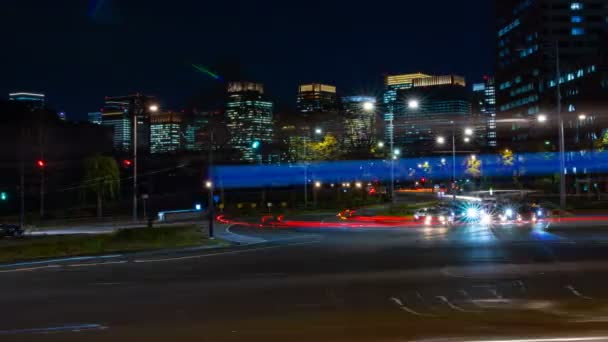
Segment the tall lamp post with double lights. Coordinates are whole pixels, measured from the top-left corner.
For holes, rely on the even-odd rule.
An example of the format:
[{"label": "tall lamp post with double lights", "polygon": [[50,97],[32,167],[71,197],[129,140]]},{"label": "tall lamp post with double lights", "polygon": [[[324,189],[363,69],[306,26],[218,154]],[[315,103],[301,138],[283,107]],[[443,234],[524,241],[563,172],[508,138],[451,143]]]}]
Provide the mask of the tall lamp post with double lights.
[{"label": "tall lamp post with double lights", "polygon": [[[455,187],[456,181],[456,133],[455,124],[453,120],[452,123],[452,170],[453,198],[455,201],[456,197]],[[473,136],[474,132],[472,128],[465,128],[463,132],[464,136],[463,140],[465,144],[471,142],[471,137]],[[436,138],[439,145],[444,145],[446,142],[446,137],[440,136]]]},{"label": "tall lamp post with double lights", "polygon": [[[138,157],[137,159],[138,151],[138,125],[139,117],[143,115],[146,109],[142,99],[138,96],[135,110],[133,114],[133,208],[132,217],[133,221],[138,221]],[[156,104],[151,104],[147,109],[150,113],[155,113],[159,111],[159,106]]]}]

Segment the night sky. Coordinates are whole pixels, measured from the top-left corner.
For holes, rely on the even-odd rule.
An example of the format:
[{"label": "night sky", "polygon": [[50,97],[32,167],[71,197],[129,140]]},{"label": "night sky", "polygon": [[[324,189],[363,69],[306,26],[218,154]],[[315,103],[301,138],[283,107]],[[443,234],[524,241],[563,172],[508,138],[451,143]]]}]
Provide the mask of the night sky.
[{"label": "night sky", "polygon": [[216,80],[193,69],[192,62],[218,72],[222,70],[264,83],[268,94],[281,108],[293,106],[299,82],[321,81],[337,85],[340,95],[363,94],[380,94],[383,74],[421,71],[434,74],[455,73],[465,75],[469,83],[480,80],[483,74],[492,74],[494,54],[494,0],[453,0],[343,1],[189,0],[1,0],[0,5],[0,31],[3,37],[0,58],[0,95],[6,98],[11,91],[36,91],[46,93],[50,106],[67,113],[70,119],[86,119],[86,113],[100,108],[106,95],[122,95],[138,91],[157,96],[166,108],[181,109],[189,98],[213,86]]}]

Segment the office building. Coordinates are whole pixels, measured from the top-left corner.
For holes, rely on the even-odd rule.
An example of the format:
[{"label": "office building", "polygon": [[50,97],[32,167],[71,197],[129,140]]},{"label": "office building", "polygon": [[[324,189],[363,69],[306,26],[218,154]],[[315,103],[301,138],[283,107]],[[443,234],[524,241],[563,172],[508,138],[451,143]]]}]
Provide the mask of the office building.
[{"label": "office building", "polygon": [[9,101],[17,101],[26,105],[31,110],[45,109],[45,94],[26,92],[16,92],[9,94]]},{"label": "office building", "polygon": [[228,86],[228,90],[226,106],[225,110],[226,124],[230,138],[229,142],[232,148],[240,153],[243,161],[252,162],[260,161],[262,152],[264,145],[271,144],[273,139],[273,103],[264,98],[264,89],[262,84],[247,82],[231,82]]},{"label": "office building", "polygon": [[393,123],[395,107],[397,103],[397,91],[404,89],[409,89],[413,87],[413,81],[416,79],[421,79],[431,77],[430,75],[419,73],[407,74],[391,75],[385,76],[385,89],[383,97],[383,110],[384,108],[383,118],[385,122],[385,129],[384,134],[386,142],[390,142],[394,135],[394,128]]},{"label": "office building", "polygon": [[335,86],[316,83],[310,84],[300,85],[298,89],[297,106],[298,111],[302,113],[317,112],[323,112],[334,111],[338,109],[338,101]]},{"label": "office building", "polygon": [[106,97],[104,107],[102,111],[102,125],[111,127],[113,131],[113,141],[114,147],[117,151],[126,152],[132,152],[133,124],[133,118],[137,117],[137,149],[142,153],[149,153],[150,149],[150,113],[158,110],[157,101],[152,97],[139,94],[119,97]]},{"label": "office building", "polygon": [[89,112],[87,115],[88,119],[88,123],[89,122],[93,124],[101,125],[102,123],[102,112]]},{"label": "office building", "polygon": [[150,116],[150,154],[157,154],[174,153],[182,150],[183,145],[182,132],[182,125],[184,121],[184,115],[181,113],[169,111],[171,112],[153,113]]},{"label": "office building", "polygon": [[376,98],[368,96],[351,96],[342,98],[342,107],[344,118],[344,134],[343,141],[346,148],[350,150],[355,150],[365,148],[369,149],[374,143],[376,135]]},{"label": "office building", "polygon": [[445,135],[447,131],[451,131],[454,122],[458,127],[467,124],[471,113],[470,96],[463,77],[452,75],[444,76],[431,76],[412,80],[411,87],[396,90],[396,100],[393,104],[392,132],[393,136],[389,136],[387,142],[392,139],[396,148],[401,148],[404,154],[411,154],[426,153],[436,148],[435,143],[437,135]]},{"label": "office building", "polygon": [[497,147],[497,133],[496,110],[496,100],[495,85],[493,77],[485,76],[483,82],[473,84],[472,102],[473,110],[472,108],[476,129],[476,135],[481,139],[482,145],[490,150]]},{"label": "office building", "polygon": [[[548,116],[548,124],[557,122],[557,82],[561,88],[561,106],[567,128],[578,129],[580,125],[599,124],[598,120],[607,117],[601,111],[607,106],[605,93],[608,89],[606,59],[608,48],[608,5],[606,1],[581,0],[577,1],[551,0],[502,0],[497,3],[497,16],[499,25],[497,35],[497,58],[496,90],[498,119],[519,119],[507,127],[499,127],[499,138],[503,129],[513,138],[504,143],[517,143],[524,148],[528,147],[525,142],[536,137],[547,130],[533,129],[535,117],[541,113]],[[566,133],[566,145],[573,143],[572,134]],[[588,119],[583,122],[576,122],[579,115],[584,115]],[[559,80],[557,70],[561,69]],[[594,133],[589,131],[590,138]]]}]

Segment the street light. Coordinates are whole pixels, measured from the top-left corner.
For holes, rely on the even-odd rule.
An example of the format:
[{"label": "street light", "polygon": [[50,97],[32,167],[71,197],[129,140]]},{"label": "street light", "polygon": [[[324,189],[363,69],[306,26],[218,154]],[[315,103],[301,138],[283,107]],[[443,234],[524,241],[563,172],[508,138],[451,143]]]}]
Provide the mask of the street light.
[{"label": "street light", "polygon": [[378,148],[384,148],[384,142],[378,142],[377,145]]},{"label": "street light", "polygon": [[472,136],[474,132],[472,128],[465,128],[465,131],[464,132],[466,136]]},{"label": "street light", "polygon": [[324,132],[323,131],[321,128],[316,128],[315,130],[315,134],[320,135]]},{"label": "street light", "polygon": [[213,187],[213,183],[211,181],[207,181],[205,182],[205,186],[207,189],[211,189]]},{"label": "street light", "polygon": [[360,188],[358,189],[362,188],[362,183],[360,182],[356,182],[355,184],[356,188]]},{"label": "street light", "polygon": [[578,117],[579,120],[582,121],[586,120],[587,116],[584,114],[580,114]]},{"label": "street light", "polygon": [[470,156],[471,160],[475,161],[476,159],[476,154],[475,156],[474,154]]},{"label": "street light", "polygon": [[539,114],[537,118],[538,122],[543,123],[547,121],[547,116],[543,114]]},{"label": "street light", "polygon": [[322,184],[320,181],[316,181],[314,185],[315,185],[315,188],[319,188],[323,185]]},{"label": "street light", "polygon": [[149,111],[152,112],[158,112],[159,108],[159,106],[155,104],[149,106]]},{"label": "street light", "polygon": [[395,156],[399,156],[401,154],[401,150],[399,149],[395,149],[393,153],[394,153]]},{"label": "street light", "polygon": [[465,137],[464,140],[465,143],[469,143],[471,139],[469,137]]},{"label": "street light", "polygon": [[363,102],[363,110],[370,112],[374,110],[375,110],[375,104],[372,102],[367,101],[369,102]]},{"label": "street light", "polygon": [[444,137],[440,136],[438,137],[437,138],[437,143],[441,145],[445,144],[446,140]]},{"label": "street light", "polygon": [[408,101],[408,108],[411,109],[418,109],[419,107],[419,101],[414,99]]}]

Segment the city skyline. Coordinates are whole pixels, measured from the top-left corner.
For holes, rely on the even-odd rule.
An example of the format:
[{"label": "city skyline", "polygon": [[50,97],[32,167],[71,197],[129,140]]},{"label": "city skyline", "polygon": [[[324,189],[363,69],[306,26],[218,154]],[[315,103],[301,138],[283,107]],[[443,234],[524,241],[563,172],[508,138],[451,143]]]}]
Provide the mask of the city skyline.
[{"label": "city skyline", "polygon": [[[119,4],[114,1],[105,1],[95,13],[91,13],[85,4],[75,5],[62,0],[52,5],[31,1],[12,2],[2,14],[2,24],[13,33],[5,44],[13,47],[14,53],[0,56],[0,65],[4,65],[5,82],[0,83],[0,94],[24,90],[46,93],[50,106],[67,114],[71,120],[86,120],[87,113],[97,111],[103,104],[102,97],[139,92],[153,95],[163,100],[162,107],[180,110],[197,94],[210,92],[219,80],[194,69],[191,64],[202,65],[226,80],[234,78],[231,73],[242,75],[241,80],[265,83],[268,97],[276,101],[278,110],[295,107],[294,98],[301,83],[318,82],[336,85],[342,96],[354,94],[381,95],[383,75],[420,70],[435,74],[459,73],[473,81],[493,72],[494,39],[493,4],[481,0],[469,2],[465,5],[444,1],[422,3],[365,5],[365,12],[355,2],[349,5],[329,4],[323,12],[302,8],[293,9],[262,3],[238,3],[239,11],[232,11],[229,5],[213,4],[201,11],[203,5],[187,4],[173,7],[139,3]],[[315,42],[315,48],[307,48],[302,44],[304,23],[316,22],[314,30],[322,30],[329,38]],[[431,12],[436,5],[446,8],[433,20],[452,23],[450,31],[431,25],[424,20],[404,13]],[[36,47],[26,44],[28,37],[34,33],[42,43],[39,48],[59,52],[34,58]],[[252,49],[256,42],[243,33],[254,22],[253,31],[263,42],[265,49]],[[36,24],[25,27],[14,19],[27,12]],[[405,16],[411,29],[396,26],[393,22]],[[287,12],[297,15],[292,23],[278,18]],[[236,48],[230,42],[240,35],[243,42]],[[227,20],[234,20],[235,24],[228,30],[223,29]],[[161,19],[163,24],[150,27],[147,23]],[[153,32],[142,37],[140,26]],[[54,13],[65,19],[58,22],[51,19]],[[146,58],[137,58],[134,52],[142,51]],[[284,28],[280,32],[272,30],[277,24]],[[365,20],[366,25],[358,25],[360,20]],[[322,58],[324,52],[332,58]]]}]

